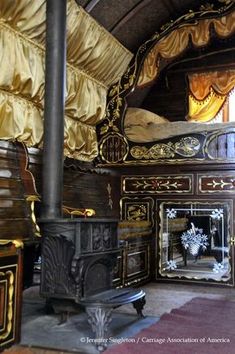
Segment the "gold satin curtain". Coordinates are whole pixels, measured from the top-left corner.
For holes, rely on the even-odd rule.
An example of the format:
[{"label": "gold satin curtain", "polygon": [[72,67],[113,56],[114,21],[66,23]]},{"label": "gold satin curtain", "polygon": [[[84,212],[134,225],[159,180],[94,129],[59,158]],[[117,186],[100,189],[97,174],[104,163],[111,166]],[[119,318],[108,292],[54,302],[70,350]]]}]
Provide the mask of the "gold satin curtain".
[{"label": "gold satin curtain", "polygon": [[145,85],[152,81],[157,77],[159,69],[159,65],[162,58],[169,59],[175,57],[184,51],[189,43],[191,37],[193,45],[197,47],[205,45],[210,41],[210,27],[212,23],[216,32],[220,37],[226,37],[232,34],[235,30],[235,12],[231,13],[218,19],[211,19],[199,20],[197,24],[190,25],[186,25],[174,30],[157,42],[156,44],[146,57],[138,79],[138,87]]},{"label": "gold satin curtain", "polygon": [[[46,0],[0,0],[0,139],[23,141],[28,146],[42,147],[43,141],[43,118],[45,71],[45,40]],[[98,152],[95,126],[104,118],[107,92],[109,86],[116,82],[121,77],[133,55],[72,0],[68,0],[67,9],[67,77],[66,94],[64,151],[66,156],[86,161],[92,161]]]},{"label": "gold satin curtain", "polygon": [[235,86],[235,70],[228,70],[226,71],[216,71],[204,73],[196,73],[189,76],[189,110],[187,119],[191,121],[207,122],[213,119],[218,113],[221,109],[226,100],[229,93]]}]

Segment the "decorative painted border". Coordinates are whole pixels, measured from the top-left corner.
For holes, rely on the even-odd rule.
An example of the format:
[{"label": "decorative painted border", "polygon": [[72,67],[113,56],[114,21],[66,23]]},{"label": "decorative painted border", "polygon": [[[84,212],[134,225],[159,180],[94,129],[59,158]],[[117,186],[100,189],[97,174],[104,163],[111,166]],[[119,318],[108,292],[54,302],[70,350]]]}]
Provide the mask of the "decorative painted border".
[{"label": "decorative painted border", "polygon": [[185,158],[193,157],[200,153],[202,149],[202,144],[197,136],[190,135],[181,137],[183,136],[178,137],[178,140],[174,141],[169,141],[169,139],[165,142],[156,143],[148,148],[144,145],[136,145],[131,147],[130,152],[131,157],[137,160],[156,160],[166,158],[174,158],[177,156]]},{"label": "decorative painted border", "polygon": [[170,193],[171,194],[193,194],[193,177],[192,173],[187,175],[175,175],[141,176],[122,176],[122,189],[123,193],[128,194],[166,194]]},{"label": "decorative painted border", "polygon": [[134,198],[128,197],[123,197],[120,201],[120,216],[121,220],[136,221],[150,221],[153,225],[153,215],[154,201],[152,198],[148,197],[132,197]]},{"label": "decorative painted border", "polygon": [[221,175],[216,174],[214,175],[198,174],[197,176],[198,194],[203,194],[207,193],[211,194],[216,193],[216,194],[221,193],[226,193],[230,194],[235,192],[235,173],[233,176],[232,174],[226,175]]}]

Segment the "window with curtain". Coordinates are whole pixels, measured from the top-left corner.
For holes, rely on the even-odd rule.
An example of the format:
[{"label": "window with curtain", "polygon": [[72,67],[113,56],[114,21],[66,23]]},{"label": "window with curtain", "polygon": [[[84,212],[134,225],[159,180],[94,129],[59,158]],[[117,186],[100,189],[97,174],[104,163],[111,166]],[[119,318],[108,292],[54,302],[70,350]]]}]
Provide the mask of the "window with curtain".
[{"label": "window with curtain", "polygon": [[190,121],[199,122],[224,122],[235,121],[234,116],[235,115],[234,108],[234,103],[235,74],[235,70],[228,70],[224,71],[216,71],[204,73],[196,73],[188,76],[189,86],[189,106],[187,119]]},{"label": "window with curtain", "polygon": [[210,121],[210,123],[218,123],[235,122],[235,89],[233,89],[229,95],[226,101],[221,109],[215,118]]}]

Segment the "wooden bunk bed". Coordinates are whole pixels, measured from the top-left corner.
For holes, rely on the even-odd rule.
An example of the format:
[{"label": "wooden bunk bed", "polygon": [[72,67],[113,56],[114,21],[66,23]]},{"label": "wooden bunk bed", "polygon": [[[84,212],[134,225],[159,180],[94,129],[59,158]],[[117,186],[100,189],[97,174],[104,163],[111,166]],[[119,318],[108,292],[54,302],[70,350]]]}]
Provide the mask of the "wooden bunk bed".
[{"label": "wooden bunk bed", "polygon": [[[221,38],[226,41],[229,37],[234,43],[234,19],[235,15],[233,2],[229,2],[218,8],[213,7],[203,8],[196,12],[190,12],[165,25],[140,47],[120,80],[109,89],[108,100],[106,108],[106,118],[97,128],[99,147],[99,154],[98,163],[102,165],[127,165],[132,164],[136,165],[150,163],[154,164],[180,161],[185,162],[221,161],[232,162],[234,158],[234,123],[218,124],[201,124],[187,122],[187,114],[178,118],[178,122],[169,120],[166,101],[164,118],[150,112],[142,107],[129,107],[130,97],[138,90],[136,97],[147,87],[153,85],[157,86],[157,81],[161,73],[180,56],[182,56],[188,46],[196,50],[210,45],[214,38]],[[186,101],[187,97],[180,103],[187,107]],[[178,44],[180,48],[175,48]]]}]

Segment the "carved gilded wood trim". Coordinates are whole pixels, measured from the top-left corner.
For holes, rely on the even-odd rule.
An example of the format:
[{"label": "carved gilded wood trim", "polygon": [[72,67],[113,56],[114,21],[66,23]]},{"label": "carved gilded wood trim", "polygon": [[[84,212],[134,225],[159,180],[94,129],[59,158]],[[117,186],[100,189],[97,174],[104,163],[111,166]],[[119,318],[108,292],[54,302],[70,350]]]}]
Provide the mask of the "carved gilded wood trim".
[{"label": "carved gilded wood trim", "polygon": [[140,160],[138,159],[151,160],[156,160],[164,158],[172,158],[177,157],[177,155],[181,156],[185,158],[192,157],[196,156],[200,151],[202,149],[202,145],[200,141],[197,137],[191,136],[180,137],[179,141],[174,142],[172,141],[164,143],[157,143],[153,145],[148,148],[144,145],[136,145],[130,148],[130,155],[135,159]]},{"label": "carved gilded wood trim", "polygon": [[10,246],[12,243],[15,247],[16,248],[24,248],[24,244],[22,240],[14,239],[16,240],[6,239],[0,239],[0,246],[8,246],[6,245]]},{"label": "carved gilded wood trim", "polygon": [[16,282],[18,272],[18,268],[17,264],[9,265],[0,267],[0,277],[3,278],[0,283],[5,282],[6,304],[4,308],[4,318],[5,318],[3,330],[0,334],[0,339],[5,345],[9,343],[14,341],[15,337],[16,309],[16,302],[17,284],[17,280]]}]

